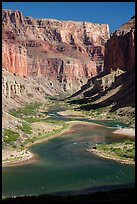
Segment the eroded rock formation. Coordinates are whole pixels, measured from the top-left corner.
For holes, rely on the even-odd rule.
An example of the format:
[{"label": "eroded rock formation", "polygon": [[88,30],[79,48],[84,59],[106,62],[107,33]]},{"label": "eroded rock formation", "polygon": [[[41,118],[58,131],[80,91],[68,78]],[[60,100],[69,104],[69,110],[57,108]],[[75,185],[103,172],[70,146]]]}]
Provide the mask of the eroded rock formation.
[{"label": "eroded rock formation", "polygon": [[60,91],[64,91],[71,92],[78,90],[79,87],[87,82],[88,79],[95,75],[102,70],[104,62],[104,47],[105,43],[109,38],[109,28],[107,24],[97,24],[85,22],[63,21],[56,20],[50,19],[34,19],[31,17],[24,17],[20,11],[7,10],[3,10],[2,15],[2,66],[8,71],[14,74],[19,75],[24,77],[31,76],[37,76],[44,75],[49,82],[50,80],[51,87],[54,86]]},{"label": "eroded rock formation", "polygon": [[3,77],[2,80],[2,94],[6,97],[10,97],[8,98],[13,97],[16,95],[19,96],[21,94],[25,92],[25,86],[24,84],[20,84],[16,81],[12,81],[11,83],[11,81],[7,81],[6,77]]},{"label": "eroded rock formation", "polygon": [[111,38],[107,41],[105,48],[105,57],[104,68],[105,70],[109,70],[112,71],[110,69],[116,70],[118,68],[125,71],[130,70],[135,68],[135,42],[134,38],[135,32],[135,17],[132,17],[129,21],[124,24],[112,34]]}]

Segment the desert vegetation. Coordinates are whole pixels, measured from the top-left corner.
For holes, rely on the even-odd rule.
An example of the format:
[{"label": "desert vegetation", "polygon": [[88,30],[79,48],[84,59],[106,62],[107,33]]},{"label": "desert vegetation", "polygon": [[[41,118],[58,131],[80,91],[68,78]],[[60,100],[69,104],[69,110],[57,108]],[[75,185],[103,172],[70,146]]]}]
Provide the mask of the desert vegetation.
[{"label": "desert vegetation", "polygon": [[91,151],[96,154],[100,156],[102,156],[111,159],[117,160],[122,162],[127,163],[127,161],[134,163],[135,159],[135,142],[131,140],[127,139],[122,142],[114,142],[110,144],[106,144],[102,143],[101,144],[97,144],[94,146],[88,151]]}]

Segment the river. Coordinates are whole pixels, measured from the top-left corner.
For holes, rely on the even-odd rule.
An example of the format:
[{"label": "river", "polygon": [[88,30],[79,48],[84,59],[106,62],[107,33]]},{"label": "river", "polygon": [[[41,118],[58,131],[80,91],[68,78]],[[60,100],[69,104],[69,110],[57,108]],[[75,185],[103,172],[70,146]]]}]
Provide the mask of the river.
[{"label": "river", "polygon": [[56,105],[49,108],[48,112],[46,114],[50,115],[52,119],[69,121],[74,120],[96,123],[104,125],[105,126],[97,126],[85,124],[76,124],[72,126],[71,130],[64,133],[57,137],[41,143],[33,145],[30,149],[32,152],[39,155],[39,159],[35,163],[31,163],[19,166],[4,167],[2,170],[2,196],[9,196],[35,195],[68,191],[83,190],[87,188],[112,185],[126,184],[134,183],[135,179],[135,167],[132,165],[121,164],[117,162],[99,157],[86,150],[88,147],[101,142],[109,143],[113,141],[120,141],[124,139],[124,137],[112,134],[112,130],[113,130],[119,126],[125,127],[125,124],[114,121],[91,120],[87,118],[81,118],[61,116],[58,112],[65,109]]}]

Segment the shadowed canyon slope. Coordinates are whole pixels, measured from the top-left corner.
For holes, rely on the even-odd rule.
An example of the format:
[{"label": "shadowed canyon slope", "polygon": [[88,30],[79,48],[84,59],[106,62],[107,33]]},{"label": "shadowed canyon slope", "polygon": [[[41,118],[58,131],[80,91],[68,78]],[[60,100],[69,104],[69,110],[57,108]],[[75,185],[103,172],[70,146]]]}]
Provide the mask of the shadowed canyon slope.
[{"label": "shadowed canyon slope", "polygon": [[50,19],[34,19],[31,17],[24,17],[20,11],[7,10],[3,10],[2,15],[2,67],[15,75],[19,75],[23,77],[33,76],[31,77],[44,76],[48,82],[48,85],[56,88],[57,92],[62,92],[72,93],[78,90],[80,86],[86,83],[88,79],[102,71],[104,62],[104,51],[105,43],[109,38],[109,28],[107,24],[97,24],[85,22],[66,21],[62,21]]},{"label": "shadowed canyon slope", "polygon": [[84,99],[80,103],[80,104],[84,103],[84,106],[81,105],[80,109],[91,110],[106,107],[105,112],[109,106],[110,112],[117,111],[120,118],[125,115],[129,118],[133,116],[134,118],[135,108],[135,42],[134,38],[135,30],[135,17],[132,17],[129,21],[124,24],[113,33],[108,41],[106,42],[105,47],[104,71],[98,75],[88,80],[88,83],[81,87],[81,89],[70,97],[84,96]]}]

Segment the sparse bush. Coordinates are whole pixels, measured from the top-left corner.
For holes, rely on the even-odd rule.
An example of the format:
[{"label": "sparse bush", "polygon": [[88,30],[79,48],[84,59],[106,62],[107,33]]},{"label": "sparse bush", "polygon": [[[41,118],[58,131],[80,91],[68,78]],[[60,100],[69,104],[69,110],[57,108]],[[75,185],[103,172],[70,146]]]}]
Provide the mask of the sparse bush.
[{"label": "sparse bush", "polygon": [[15,117],[19,117],[19,118],[23,116],[24,115],[29,115],[33,113],[41,104],[42,103],[34,102],[36,103],[31,103],[22,108],[21,108],[17,110],[12,109],[14,110],[12,110],[11,109],[9,113]]},{"label": "sparse bush", "polygon": [[96,147],[97,149],[106,153],[109,153],[111,156],[111,154],[117,156],[115,157],[124,158],[130,158],[134,159],[135,155],[135,142],[130,140],[125,140],[122,142],[114,142],[110,144],[97,144]]},{"label": "sparse bush", "polygon": [[32,133],[32,129],[29,123],[24,122],[23,121],[22,126],[19,126],[17,127],[26,133],[31,134]]}]

